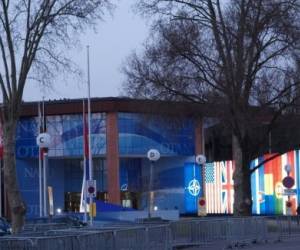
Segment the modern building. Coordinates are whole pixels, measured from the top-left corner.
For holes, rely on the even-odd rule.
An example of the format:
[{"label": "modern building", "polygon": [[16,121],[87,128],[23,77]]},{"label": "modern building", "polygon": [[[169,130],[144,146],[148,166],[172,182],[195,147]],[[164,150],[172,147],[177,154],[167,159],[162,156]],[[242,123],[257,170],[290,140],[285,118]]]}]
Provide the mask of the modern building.
[{"label": "modern building", "polygon": [[[160,152],[161,158],[154,164],[153,183],[153,190],[154,204],[157,209],[178,209],[181,214],[196,213],[198,197],[202,195],[202,182],[201,167],[195,163],[195,155],[202,154],[207,155],[210,162],[218,160],[231,160],[231,147],[227,136],[218,136],[218,143],[214,143],[216,136],[211,136],[218,123],[215,117],[215,110],[212,106],[179,102],[140,100],[124,98],[98,98],[91,101],[91,144],[93,160],[93,174],[97,184],[97,199],[110,203],[138,209],[146,209],[149,186],[149,169],[150,163],[146,156],[148,150],[154,148]],[[44,102],[47,133],[51,134],[51,145],[48,152],[49,157],[48,184],[53,190],[54,210],[60,209],[64,211],[79,211],[83,174],[83,100],[64,100]],[[27,217],[39,216],[39,152],[36,140],[39,130],[38,102],[24,103],[21,118],[17,128],[16,150],[18,181],[24,199],[27,205]],[[232,162],[215,162],[207,166],[205,184],[210,195],[208,207],[210,213],[231,213],[233,201]],[[260,187],[265,186],[269,193],[273,190],[275,196],[274,184],[261,173]],[[270,210],[257,210],[258,206],[256,200],[262,201],[265,197],[265,191],[256,191],[255,195],[256,213],[268,212]],[[199,181],[201,189],[192,189],[193,180]],[[6,205],[4,197],[2,202],[3,210]],[[295,176],[299,176],[299,166],[297,168]],[[2,192],[6,189],[2,185]]]},{"label": "modern building", "polygon": [[[97,198],[115,204],[141,209],[146,208],[146,195],[148,191],[149,171],[149,161],[146,157],[147,151],[152,148],[159,150],[161,157],[154,167],[154,189],[160,193],[156,206],[165,209],[171,209],[178,208],[182,214],[189,211],[183,202],[186,190],[184,190],[185,180],[194,173],[198,178],[200,171],[198,165],[193,171],[195,154],[203,153],[204,142],[202,117],[204,111],[201,106],[184,103],[133,100],[124,98],[102,98],[100,99],[92,99],[91,110],[91,144],[93,160],[94,178],[97,182]],[[49,158],[48,185],[53,187],[54,207],[67,211],[78,211],[83,177],[83,100],[62,100],[60,101],[50,101],[45,103],[46,130],[51,136],[51,145],[48,152]],[[21,119],[17,128],[16,150],[18,179],[21,191],[27,205],[27,215],[31,217],[39,215],[39,173],[38,148],[36,144],[36,138],[39,133],[38,103],[24,103]]]}]

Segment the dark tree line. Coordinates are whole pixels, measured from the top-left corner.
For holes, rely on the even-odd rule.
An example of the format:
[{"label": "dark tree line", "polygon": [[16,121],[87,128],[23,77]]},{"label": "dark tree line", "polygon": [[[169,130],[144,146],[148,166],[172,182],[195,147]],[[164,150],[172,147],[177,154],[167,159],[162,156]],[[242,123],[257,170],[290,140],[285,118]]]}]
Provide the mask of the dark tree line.
[{"label": "dark tree line", "polygon": [[[154,15],[154,22],[151,35],[142,54],[133,54],[129,57],[128,62],[124,69],[127,79],[124,86],[126,92],[131,96],[142,98],[149,98],[175,100],[187,100],[192,102],[213,104],[217,107],[219,117],[232,133],[232,150],[236,168],[233,176],[234,180],[235,201],[234,210],[235,215],[251,215],[252,200],[250,178],[253,170],[249,169],[251,159],[268,143],[268,137],[277,120],[285,113],[294,111],[294,105],[299,104],[299,79],[297,71],[299,64],[299,13],[300,2],[296,0],[232,0],[226,1],[210,0],[145,0],[138,2],[137,6],[139,11],[145,15]],[[254,136],[257,129],[262,127],[264,123],[264,134],[259,140]]]}]

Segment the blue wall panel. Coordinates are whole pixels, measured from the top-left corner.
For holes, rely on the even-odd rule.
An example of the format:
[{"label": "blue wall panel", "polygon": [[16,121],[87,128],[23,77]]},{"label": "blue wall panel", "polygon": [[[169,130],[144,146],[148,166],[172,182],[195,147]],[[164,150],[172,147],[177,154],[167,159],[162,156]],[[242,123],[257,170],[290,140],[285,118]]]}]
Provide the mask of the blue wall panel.
[{"label": "blue wall panel", "polygon": [[170,188],[174,188],[183,187],[184,179],[184,168],[182,167],[175,167],[177,168],[172,168],[164,170],[161,170],[160,174],[159,172],[159,188],[161,189]]},{"label": "blue wall panel", "polygon": [[201,172],[200,167],[196,164],[192,162],[188,162],[184,164],[184,196],[185,212],[188,213],[196,213],[198,208],[198,198],[203,195],[203,191],[201,187],[202,183],[202,180],[200,172]]},{"label": "blue wall panel", "polygon": [[[76,156],[83,156],[83,122],[82,115],[62,115],[60,116],[50,116],[46,117],[47,131],[51,137],[51,145],[49,149],[49,157]],[[36,144],[36,138],[39,132],[38,124],[38,120],[37,116],[32,118],[21,118],[18,124],[16,139],[16,154],[17,158],[38,158],[38,148]],[[91,128],[92,138],[91,143],[93,155],[104,155],[106,152],[106,135],[105,114],[96,113],[92,115],[92,124]]]},{"label": "blue wall panel", "polygon": [[56,209],[59,208],[63,210],[64,208],[64,196],[65,192],[64,185],[65,179],[66,181],[64,170],[64,161],[60,160],[49,160],[49,170],[48,175],[49,173],[48,181],[48,185],[53,187],[53,196],[54,212],[56,212]]},{"label": "blue wall panel", "polygon": [[120,159],[120,187],[122,191],[140,192],[141,188],[141,181],[142,183],[141,174],[141,159],[135,158],[122,158],[124,159]]},{"label": "blue wall panel", "polygon": [[173,117],[164,117],[156,115],[148,115],[129,113],[119,113],[118,116],[119,140],[119,149],[120,155],[146,155],[147,151],[152,148],[158,149],[162,155],[174,156],[179,155],[189,156],[194,154],[194,124],[192,119],[181,119]]},{"label": "blue wall panel", "polygon": [[27,210],[27,217],[29,218],[39,216],[39,196],[38,167],[38,162],[33,160],[17,160],[17,173],[18,181],[22,196],[26,204]]},{"label": "blue wall panel", "polygon": [[[39,216],[39,195],[38,160],[17,160],[17,170],[18,182],[21,190],[22,196],[26,203],[27,208],[27,212],[26,217],[30,218]],[[53,195],[54,209],[59,208],[64,208],[64,174],[63,161],[51,160],[49,161],[48,182],[48,186],[52,186],[53,190]]]}]

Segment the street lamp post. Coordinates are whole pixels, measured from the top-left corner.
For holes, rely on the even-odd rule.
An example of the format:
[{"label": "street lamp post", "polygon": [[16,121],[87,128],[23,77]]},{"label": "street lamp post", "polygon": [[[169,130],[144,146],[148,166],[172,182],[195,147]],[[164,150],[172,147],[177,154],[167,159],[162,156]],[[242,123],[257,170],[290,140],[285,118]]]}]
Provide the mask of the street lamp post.
[{"label": "street lamp post", "polygon": [[149,179],[148,190],[148,218],[151,218],[151,213],[153,210],[153,198],[152,194],[153,184],[153,171],[154,163],[159,160],[160,156],[160,154],[158,150],[154,149],[150,149],[147,153],[147,158],[149,159],[150,163]]},{"label": "street lamp post", "polygon": [[200,154],[196,156],[196,163],[200,166],[202,166],[201,173],[202,171],[202,196],[198,201],[198,216],[205,216],[206,214],[206,205],[205,188],[205,168],[206,158],[204,155]]},{"label": "street lamp post", "polygon": [[[48,212],[47,205],[47,180],[48,162],[48,153],[43,151],[45,150],[46,152],[51,143],[51,138],[49,134],[47,133],[40,133],[36,139],[37,144],[42,152],[43,152],[43,165],[44,163],[43,170],[43,204],[44,216],[47,216]],[[40,205],[42,204],[40,201]]]},{"label": "street lamp post", "polygon": [[[286,176],[283,180],[283,184],[286,188],[290,189],[294,185],[294,181],[292,177],[290,177],[291,170],[292,168],[290,164],[286,164],[284,168],[287,173],[287,178]],[[288,216],[288,228],[289,236],[291,233],[291,214],[292,216],[291,208],[292,204],[291,202],[290,195],[288,195],[288,199],[286,203],[286,213]]]}]

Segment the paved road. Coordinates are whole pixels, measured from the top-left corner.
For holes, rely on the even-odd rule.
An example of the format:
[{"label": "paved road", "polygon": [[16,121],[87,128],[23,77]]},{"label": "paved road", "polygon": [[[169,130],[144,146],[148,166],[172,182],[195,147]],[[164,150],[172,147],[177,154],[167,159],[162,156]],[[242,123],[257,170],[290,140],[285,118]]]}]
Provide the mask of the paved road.
[{"label": "paved road", "polygon": [[203,246],[194,246],[179,248],[177,249],[184,250],[214,250],[221,250],[234,249],[265,250],[300,250],[300,235],[296,236],[294,236],[290,238],[286,238],[281,241],[275,241],[273,240],[267,243],[247,244],[249,245],[238,246],[230,248],[226,247],[226,242],[224,242],[212,243],[211,245]]}]

